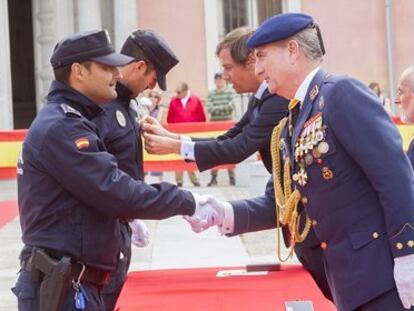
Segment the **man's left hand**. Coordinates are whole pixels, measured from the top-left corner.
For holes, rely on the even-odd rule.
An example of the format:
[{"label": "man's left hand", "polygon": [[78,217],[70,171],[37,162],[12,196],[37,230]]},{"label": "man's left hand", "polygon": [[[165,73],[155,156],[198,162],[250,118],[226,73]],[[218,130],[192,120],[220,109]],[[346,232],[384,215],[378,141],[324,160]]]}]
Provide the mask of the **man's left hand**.
[{"label": "man's left hand", "polygon": [[403,306],[405,309],[409,309],[414,306],[414,254],[394,258],[395,265],[394,268],[394,277],[398,293]]},{"label": "man's left hand", "polygon": [[147,227],[143,221],[138,219],[135,219],[135,220],[129,223],[129,225],[132,231],[132,236],[131,238],[132,244],[138,247],[144,247],[148,245],[150,241],[150,235],[149,231]]}]

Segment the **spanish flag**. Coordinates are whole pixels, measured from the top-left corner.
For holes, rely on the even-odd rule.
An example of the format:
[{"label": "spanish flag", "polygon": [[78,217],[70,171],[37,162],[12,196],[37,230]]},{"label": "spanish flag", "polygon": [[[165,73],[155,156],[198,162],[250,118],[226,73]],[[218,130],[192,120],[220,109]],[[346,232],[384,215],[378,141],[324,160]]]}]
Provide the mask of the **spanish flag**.
[{"label": "spanish flag", "polygon": [[75,144],[78,150],[79,150],[89,147],[90,143],[88,139],[89,138],[83,137],[80,138],[75,141]]}]

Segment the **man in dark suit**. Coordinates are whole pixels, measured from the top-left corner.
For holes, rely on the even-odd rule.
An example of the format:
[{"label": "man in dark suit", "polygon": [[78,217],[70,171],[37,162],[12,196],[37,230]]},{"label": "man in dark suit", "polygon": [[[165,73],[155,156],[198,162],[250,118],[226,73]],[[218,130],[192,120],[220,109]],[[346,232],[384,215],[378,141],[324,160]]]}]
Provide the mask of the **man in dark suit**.
[{"label": "man in dark suit", "polygon": [[[401,106],[402,112],[402,116],[401,118],[404,123],[414,123],[414,66],[409,66],[402,74],[399,80],[397,94],[395,103]],[[412,140],[407,151],[407,155],[413,167],[414,167],[414,140]]]},{"label": "man in dark suit", "polygon": [[[395,126],[375,96],[364,84],[349,77],[329,75],[319,68],[324,52],[320,30],[309,15],[294,13],[275,15],[263,23],[249,40],[248,45],[256,50],[256,72],[268,79],[270,92],[292,99],[289,105],[289,117],[281,121],[273,137],[274,155],[277,159],[281,150],[283,163],[276,164],[280,168],[285,165],[285,188],[281,187],[281,174],[276,170],[264,196],[254,199],[235,202],[215,202],[222,219],[219,223],[227,228],[234,223],[235,231],[248,227],[261,228],[264,214],[270,215],[274,208],[272,184],[275,186],[279,216],[287,221],[291,234],[296,237],[296,227],[290,226],[299,220],[293,213],[301,213],[307,224],[312,224],[324,254],[325,269],[337,308],[341,311],[395,310],[414,309],[414,176],[407,157],[404,153],[400,136]],[[304,206],[302,212],[298,202]]]},{"label": "man in dark suit", "polygon": [[[163,129],[155,119],[147,119],[143,126],[145,139],[145,147],[148,152],[157,154],[176,153],[180,154],[186,159],[195,161],[200,171],[206,170],[221,164],[239,163],[255,152],[259,151],[263,162],[269,172],[272,173],[272,162],[270,150],[270,140],[273,128],[278,124],[281,119],[287,115],[287,100],[280,96],[270,94],[262,76],[255,75],[254,71],[255,57],[252,49],[248,48],[246,43],[253,33],[251,29],[244,27],[233,30],[218,45],[216,52],[223,68],[223,78],[232,83],[236,93],[255,93],[250,98],[247,111],[235,126],[216,139],[198,140],[180,136]],[[326,297],[332,299],[323,266],[322,251],[319,246],[319,242],[311,229],[308,239],[304,242],[296,245],[295,252],[299,260],[311,274]],[[268,218],[272,221],[272,228],[276,226],[274,208],[270,218],[264,215],[262,221],[267,224]],[[271,228],[246,228],[238,233],[260,230]],[[285,245],[289,245],[289,233],[284,229],[284,235]]]}]

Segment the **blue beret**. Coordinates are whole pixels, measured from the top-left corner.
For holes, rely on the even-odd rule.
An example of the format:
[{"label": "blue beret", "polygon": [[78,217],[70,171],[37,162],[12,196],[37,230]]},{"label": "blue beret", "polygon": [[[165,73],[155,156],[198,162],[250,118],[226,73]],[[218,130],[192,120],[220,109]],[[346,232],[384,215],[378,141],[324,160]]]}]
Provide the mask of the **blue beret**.
[{"label": "blue beret", "polygon": [[132,44],[136,45],[143,51],[145,55],[148,59],[155,67],[157,75],[157,82],[159,86],[162,90],[166,90],[166,75],[170,69],[174,67],[179,61],[174,53],[167,43],[164,39],[154,32],[150,30],[137,30],[128,37],[123,46],[120,53],[124,53],[126,48]]},{"label": "blue beret", "polygon": [[54,69],[70,65],[75,62],[94,61],[112,66],[123,66],[134,60],[134,59],[128,56],[116,53],[111,43],[109,35],[106,30],[98,30],[94,31],[81,32],[70,36],[57,43],[55,47],[50,60],[51,64]]},{"label": "blue beret", "polygon": [[262,23],[246,43],[249,48],[253,48],[276,41],[279,41],[288,38],[302,30],[310,26],[313,26],[314,22],[312,17],[308,15],[300,13],[287,13],[275,15],[269,18]]}]

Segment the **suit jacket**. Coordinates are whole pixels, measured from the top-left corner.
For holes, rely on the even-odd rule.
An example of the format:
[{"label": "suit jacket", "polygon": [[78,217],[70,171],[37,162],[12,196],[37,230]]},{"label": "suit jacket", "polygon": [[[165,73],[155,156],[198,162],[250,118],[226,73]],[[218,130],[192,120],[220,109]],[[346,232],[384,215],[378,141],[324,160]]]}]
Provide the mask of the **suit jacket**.
[{"label": "suit jacket", "polygon": [[[298,117],[291,138],[286,127],[282,134],[285,144],[284,154],[291,158],[293,173],[308,175],[305,183],[294,182],[294,186],[299,189],[303,197],[307,198],[305,207],[306,211],[315,224],[314,229],[324,251],[325,268],[336,305],[339,310],[352,310],[387,291],[395,287],[393,274],[394,262],[392,258],[414,253],[414,182],[413,173],[407,157],[403,151],[401,138],[396,127],[375,96],[367,87],[360,82],[345,76],[330,76],[320,70],[312,80]],[[317,131],[323,134],[314,135]]]},{"label": "suit jacket", "polygon": [[271,172],[271,166],[270,141],[272,130],[287,113],[287,108],[289,101],[279,96],[270,94],[267,89],[258,101],[253,95],[249,100],[248,109],[239,122],[224,134],[214,139],[203,141],[196,141],[194,150],[196,162],[199,170],[203,171],[222,164],[238,163],[247,158],[255,152],[259,151],[264,164],[269,172]]},{"label": "suit jacket", "polygon": [[413,168],[414,168],[414,139],[413,139],[410,144],[407,152],[407,155],[410,161]]}]

